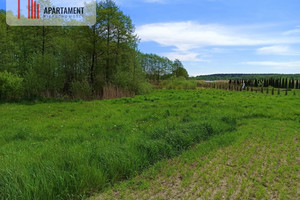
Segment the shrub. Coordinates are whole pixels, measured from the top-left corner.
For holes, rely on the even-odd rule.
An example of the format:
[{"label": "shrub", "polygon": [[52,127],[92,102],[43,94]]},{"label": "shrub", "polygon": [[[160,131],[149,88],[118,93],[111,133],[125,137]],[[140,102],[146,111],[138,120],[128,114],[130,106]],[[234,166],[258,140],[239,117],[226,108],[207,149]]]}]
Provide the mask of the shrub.
[{"label": "shrub", "polygon": [[197,82],[193,80],[187,80],[183,77],[177,77],[179,78],[173,77],[170,78],[170,79],[162,81],[159,86],[160,88],[165,89],[186,89],[184,90],[192,89],[196,89],[197,87]]},{"label": "shrub", "polygon": [[145,81],[146,82],[142,82],[137,86],[136,93],[137,94],[146,94],[151,92],[152,90],[152,86],[149,82]]},{"label": "shrub", "polygon": [[23,79],[18,76],[18,75],[10,73],[11,72],[3,71],[5,72],[0,72],[0,99],[3,100],[14,100],[19,99],[22,97],[23,93],[23,87],[22,82],[23,84]]},{"label": "shrub", "polygon": [[[136,94],[146,94],[150,92],[152,88],[151,84],[144,78],[144,75],[142,71],[127,71],[127,69],[125,67],[124,69],[120,69],[120,71],[114,74],[113,79],[111,83],[116,86],[120,88],[122,88],[131,92],[133,92]],[[135,77],[140,77],[138,78],[133,78]],[[135,74],[134,76],[132,75]]]},{"label": "shrub", "polygon": [[78,98],[86,100],[91,99],[92,93],[91,87],[90,87],[89,83],[85,80],[81,81],[73,81],[71,84],[71,91],[73,98]]}]

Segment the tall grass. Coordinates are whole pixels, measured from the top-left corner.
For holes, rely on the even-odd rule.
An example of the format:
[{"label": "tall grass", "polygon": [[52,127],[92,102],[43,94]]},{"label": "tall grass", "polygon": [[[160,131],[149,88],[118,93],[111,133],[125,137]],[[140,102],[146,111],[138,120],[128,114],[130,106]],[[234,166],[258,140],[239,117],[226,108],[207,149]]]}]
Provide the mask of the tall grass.
[{"label": "tall grass", "polygon": [[33,104],[0,104],[0,199],[77,199],[101,190],[117,182],[136,175],[159,160],[175,156],[197,143],[208,139],[213,135],[235,130],[238,125],[237,119],[268,118],[283,120],[291,120],[299,122],[300,104],[297,96],[266,95],[261,93],[243,92],[235,92],[220,90],[160,90],[148,95],[141,95],[134,98],[123,98],[111,100],[84,102],[64,102]]},{"label": "tall grass", "polygon": [[200,91],[166,91],[162,92],[156,92],[149,95],[132,98],[125,98],[110,100],[86,102],[75,102],[47,103],[31,105],[17,104],[0,104],[1,113],[0,118],[0,199],[68,199],[81,198],[94,192],[99,191],[119,181],[136,175],[159,160],[177,155],[200,141],[206,140],[213,135],[218,134],[235,129],[236,124],[234,114],[233,115],[212,110],[210,103],[205,100],[205,95]]}]

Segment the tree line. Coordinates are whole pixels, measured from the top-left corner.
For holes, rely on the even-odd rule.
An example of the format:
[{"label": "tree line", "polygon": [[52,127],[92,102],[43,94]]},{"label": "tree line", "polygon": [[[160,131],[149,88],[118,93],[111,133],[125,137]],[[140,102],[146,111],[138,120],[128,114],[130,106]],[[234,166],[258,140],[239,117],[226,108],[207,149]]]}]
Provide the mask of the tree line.
[{"label": "tree line", "polygon": [[282,78],[291,78],[296,79],[294,80],[300,79],[300,74],[214,74],[210,75],[202,75],[190,78],[196,80],[249,80],[260,79],[277,78],[275,79]]},{"label": "tree line", "polygon": [[11,27],[6,24],[6,14],[4,10],[0,11],[0,99],[3,100],[22,98],[30,99],[42,97],[55,98],[81,98],[85,99],[100,98],[104,98],[106,91],[112,90],[121,91],[129,91],[135,94],[145,93],[151,89],[151,85],[148,81],[158,82],[162,79],[178,74],[187,77],[186,71],[179,60],[174,61],[152,54],[143,54],[138,49],[139,37],[134,33],[135,28],[130,17],[124,14],[112,0],[97,1],[96,18],[96,24],[90,27],[86,26],[74,27],[63,26],[63,27],[48,26],[34,27]]},{"label": "tree line", "polygon": [[157,55],[153,54],[142,54],[141,57],[141,64],[144,70],[147,74],[147,78],[153,83],[159,84],[160,80],[165,80],[171,78],[172,76],[177,77],[181,77],[188,78],[188,74],[186,70],[180,60],[176,59],[174,60],[176,61],[172,61],[166,57],[161,57]]},{"label": "tree line", "polygon": [[229,80],[229,84],[241,85],[241,84],[245,83],[245,86],[248,87],[268,87],[270,86],[276,88],[295,89],[300,89],[300,80],[296,80],[292,77],[293,78],[286,78],[282,77],[276,78],[270,77],[272,78],[258,79],[254,79],[242,80],[244,79],[236,80]]}]

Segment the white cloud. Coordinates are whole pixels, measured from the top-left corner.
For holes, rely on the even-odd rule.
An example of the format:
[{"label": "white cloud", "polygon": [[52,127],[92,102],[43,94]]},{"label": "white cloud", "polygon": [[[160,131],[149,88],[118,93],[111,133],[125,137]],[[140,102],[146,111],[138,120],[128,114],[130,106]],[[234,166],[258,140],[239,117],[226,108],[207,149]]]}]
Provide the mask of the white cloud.
[{"label": "white cloud", "polygon": [[175,46],[178,50],[185,51],[201,47],[210,46],[246,46],[265,45],[284,44],[295,43],[300,42],[299,38],[283,37],[272,37],[268,35],[258,35],[254,33],[260,30],[255,30],[251,33],[247,33],[246,30],[247,28],[228,26],[224,26],[215,24],[211,24],[205,25],[190,21],[186,21],[184,22],[156,23],[152,24],[148,24],[141,26],[137,27],[136,31],[142,40],[142,42],[153,41],[158,43],[163,46]]},{"label": "white cloud", "polygon": [[284,45],[272,45],[274,46],[269,46],[260,48],[255,51],[259,54],[270,55],[300,55],[300,52],[298,52],[292,49],[288,46]]},{"label": "white cloud", "polygon": [[182,61],[191,61],[204,62],[208,62],[208,60],[197,58],[199,57],[199,53],[191,52],[180,52],[174,51],[176,52],[163,53],[162,55],[169,58],[169,59],[173,60],[178,59]]},{"label": "white cloud", "polygon": [[[202,24],[192,21],[185,21],[181,22],[157,23],[143,25],[137,27],[136,32],[141,39],[141,42],[156,42],[162,46],[171,47],[175,47],[167,53],[162,54],[172,59],[177,58],[186,61],[193,61],[202,62],[206,61],[200,57],[207,56],[207,54],[224,53],[224,51],[228,51],[228,47],[233,47],[244,48],[247,46],[260,46],[264,45],[264,47],[257,49],[257,54],[288,55],[297,55],[296,52],[289,48],[288,44],[293,44],[300,43],[300,36],[297,37],[285,36],[275,33],[269,34],[263,31],[265,27],[260,25],[238,26],[228,26],[216,24]],[[210,52],[206,47],[211,47]]]},{"label": "white cloud", "polygon": [[297,29],[293,29],[285,32],[283,32],[283,35],[287,36],[290,35],[299,35],[300,34],[300,30],[298,27]]},{"label": "white cloud", "polygon": [[278,70],[295,69],[300,70],[300,61],[286,62],[282,62],[266,61],[254,61],[252,62],[244,62],[241,64],[250,65],[263,66],[272,67]]}]

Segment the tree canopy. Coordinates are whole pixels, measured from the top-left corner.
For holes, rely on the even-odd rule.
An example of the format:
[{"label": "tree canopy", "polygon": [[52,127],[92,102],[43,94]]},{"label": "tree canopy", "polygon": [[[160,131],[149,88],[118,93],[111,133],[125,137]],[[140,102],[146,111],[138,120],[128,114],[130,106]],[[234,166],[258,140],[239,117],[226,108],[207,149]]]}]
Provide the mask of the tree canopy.
[{"label": "tree canopy", "polygon": [[104,90],[111,89],[130,91],[137,94],[148,91],[151,87],[147,80],[153,80],[158,81],[163,78],[170,77],[172,73],[180,61],[173,62],[167,58],[152,54],[145,54],[141,53],[137,50],[139,39],[135,33],[135,28],[130,17],[124,14],[112,0],[97,1],[96,20],[96,24],[91,27],[69,27],[65,26],[61,27],[50,26],[34,27],[11,27],[6,24],[6,19],[5,12],[0,12],[0,72],[6,71],[16,75],[22,79],[24,96],[27,98],[34,98],[42,96],[49,97],[66,97],[93,98],[97,97],[102,98],[104,94]]}]

